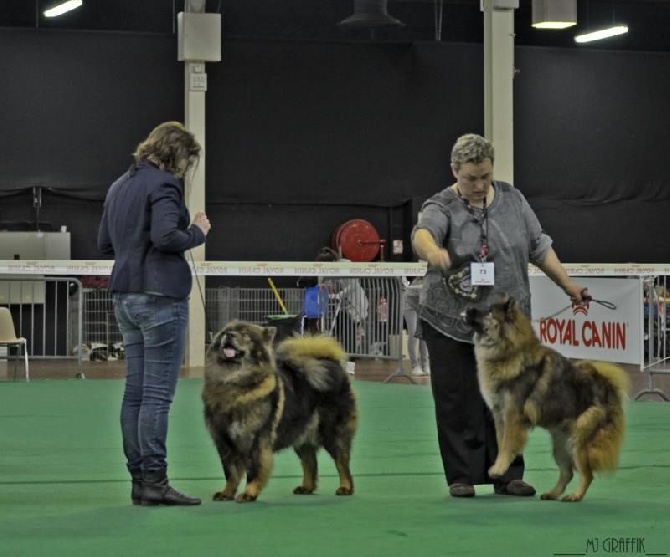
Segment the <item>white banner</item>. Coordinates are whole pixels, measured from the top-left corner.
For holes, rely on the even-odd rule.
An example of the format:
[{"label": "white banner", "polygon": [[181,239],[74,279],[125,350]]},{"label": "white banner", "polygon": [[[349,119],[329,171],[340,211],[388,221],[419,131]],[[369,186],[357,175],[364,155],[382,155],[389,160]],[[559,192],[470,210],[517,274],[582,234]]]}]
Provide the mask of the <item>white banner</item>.
[{"label": "white banner", "polygon": [[[426,263],[375,262],[367,263],[341,262],[281,262],[259,261],[199,261],[191,265],[194,273],[202,275],[239,276],[267,275],[278,276],[420,276],[426,273]],[[107,260],[90,261],[86,260],[0,260],[0,275],[8,274],[13,275],[110,275],[113,261]],[[670,275],[670,264],[569,264],[564,263],[563,266],[569,276],[618,277]],[[529,264],[529,275],[534,276],[546,276],[537,268]]]},{"label": "white banner", "polygon": [[583,306],[571,305],[566,295],[547,276],[531,276],[530,280],[532,300],[531,306],[533,325],[542,343],[556,349],[566,357],[636,364],[642,368],[644,362],[643,343],[643,283],[641,278],[600,278],[580,277],[578,283],[588,288],[592,301]]},{"label": "white banner", "polygon": [[[421,276],[426,272],[426,262],[367,262],[363,263],[346,261],[330,262],[277,262],[255,261],[198,261],[191,263],[192,272],[197,275],[226,276],[330,276],[390,277]],[[104,260],[99,261],[67,260],[60,261],[42,260],[34,261],[24,260],[0,260],[0,275],[97,275],[110,275],[114,261]]]}]

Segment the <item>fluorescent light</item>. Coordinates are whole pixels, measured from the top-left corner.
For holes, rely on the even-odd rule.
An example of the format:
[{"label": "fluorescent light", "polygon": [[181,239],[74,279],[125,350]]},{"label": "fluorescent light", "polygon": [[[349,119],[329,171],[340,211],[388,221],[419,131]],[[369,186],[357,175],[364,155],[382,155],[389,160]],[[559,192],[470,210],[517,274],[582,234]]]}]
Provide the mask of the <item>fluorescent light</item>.
[{"label": "fluorescent light", "polygon": [[582,43],[605,39],[610,37],[624,34],[628,32],[628,26],[622,25],[618,26],[614,26],[609,28],[575,36],[575,41],[578,43]]},{"label": "fluorescent light", "polygon": [[532,0],[532,20],[531,25],[537,29],[564,29],[573,26],[577,24],[577,0]]},{"label": "fluorescent light", "polygon": [[576,22],[560,21],[550,21],[546,22],[542,22],[531,25],[537,29],[563,29],[571,27],[577,24]]},{"label": "fluorescent light", "polygon": [[68,0],[62,3],[44,11],[44,16],[50,18],[59,16],[65,13],[75,9],[81,6],[83,0]]}]

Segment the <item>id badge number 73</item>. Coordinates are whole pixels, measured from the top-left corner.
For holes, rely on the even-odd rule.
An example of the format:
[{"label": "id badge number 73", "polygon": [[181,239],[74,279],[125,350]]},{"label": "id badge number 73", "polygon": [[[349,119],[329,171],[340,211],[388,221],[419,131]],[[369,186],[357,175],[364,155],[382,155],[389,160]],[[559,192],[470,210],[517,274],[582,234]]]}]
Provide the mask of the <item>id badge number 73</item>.
[{"label": "id badge number 73", "polygon": [[473,262],[470,267],[471,275],[471,284],[474,286],[490,286],[494,285],[494,262]]}]

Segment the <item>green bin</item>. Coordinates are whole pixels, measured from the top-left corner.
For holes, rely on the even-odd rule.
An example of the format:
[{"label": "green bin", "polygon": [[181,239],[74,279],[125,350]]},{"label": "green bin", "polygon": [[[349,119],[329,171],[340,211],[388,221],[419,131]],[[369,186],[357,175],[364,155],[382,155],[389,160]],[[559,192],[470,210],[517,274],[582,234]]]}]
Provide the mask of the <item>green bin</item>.
[{"label": "green bin", "polygon": [[274,327],[277,329],[274,340],[275,344],[287,338],[294,336],[301,336],[303,333],[303,315],[279,314],[276,315],[270,315],[266,316],[264,325]]}]

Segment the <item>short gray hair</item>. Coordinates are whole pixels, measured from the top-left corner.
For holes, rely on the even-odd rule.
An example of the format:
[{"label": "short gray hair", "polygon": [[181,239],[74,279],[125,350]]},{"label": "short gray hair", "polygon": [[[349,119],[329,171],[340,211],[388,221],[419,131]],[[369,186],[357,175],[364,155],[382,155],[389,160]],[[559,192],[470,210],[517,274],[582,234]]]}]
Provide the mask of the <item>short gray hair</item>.
[{"label": "short gray hair", "polygon": [[452,148],[451,157],[451,163],[457,171],[462,165],[467,163],[480,164],[486,159],[490,159],[493,165],[494,159],[494,150],[493,146],[488,140],[481,136],[473,133],[469,133],[459,137]]}]

